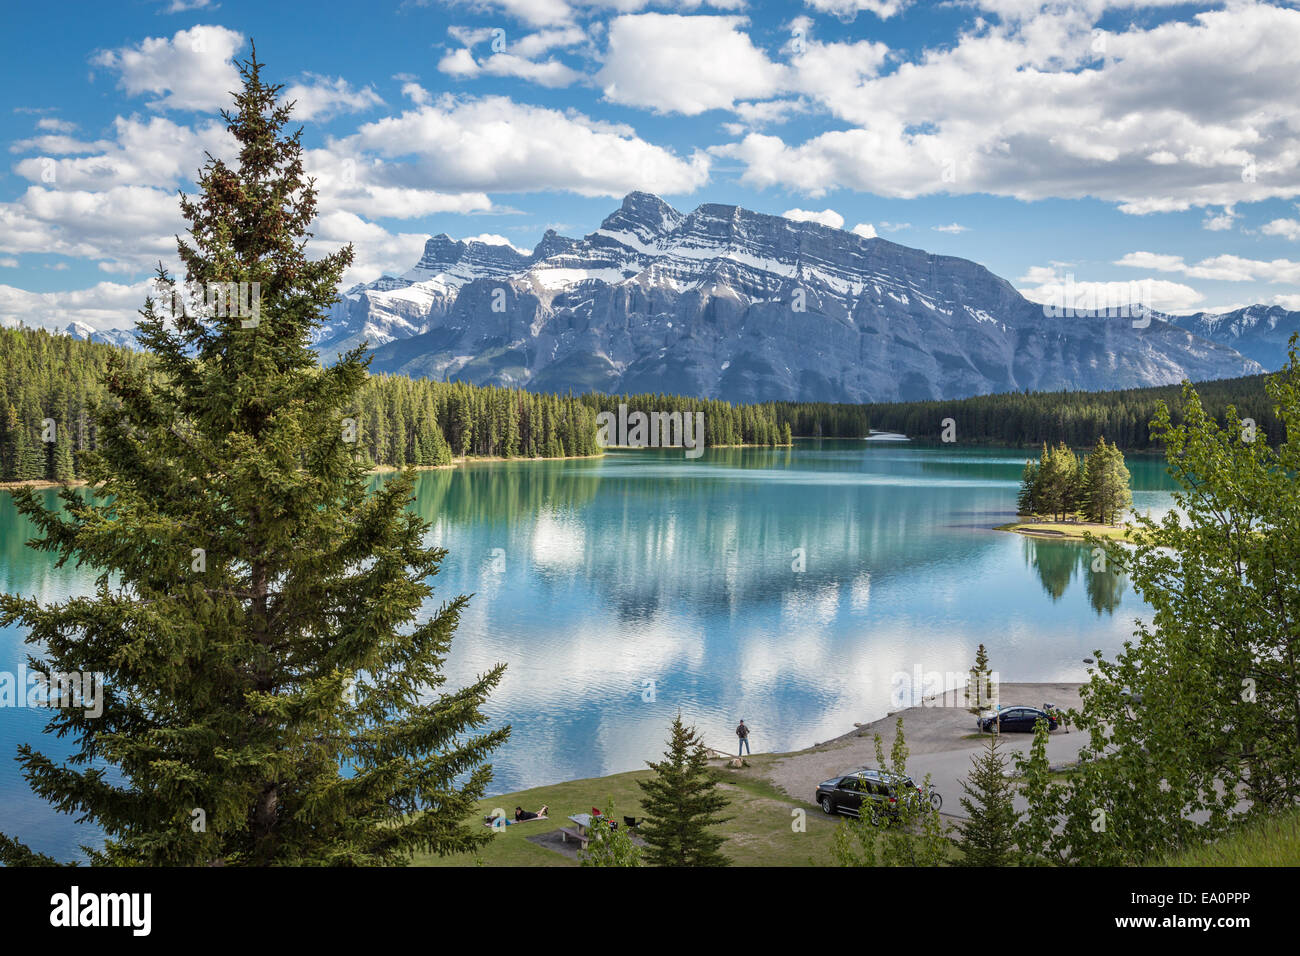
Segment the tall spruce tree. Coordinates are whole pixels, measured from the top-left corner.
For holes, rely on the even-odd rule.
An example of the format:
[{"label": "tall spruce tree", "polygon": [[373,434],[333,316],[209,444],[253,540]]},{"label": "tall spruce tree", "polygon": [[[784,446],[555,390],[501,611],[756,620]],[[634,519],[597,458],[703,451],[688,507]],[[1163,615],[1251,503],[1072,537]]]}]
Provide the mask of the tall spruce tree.
[{"label": "tall spruce tree", "polygon": [[67,427],[61,425],[58,430],[58,439],[53,449],[51,462],[52,474],[52,479],[61,483],[67,483],[72,481],[76,478],[74,460],[72,450],[72,440],[68,433]]},{"label": "tall spruce tree", "polygon": [[731,861],[719,851],[725,840],[713,829],[731,818],[721,816],[729,801],[717,788],[717,782],[708,764],[707,751],[694,729],[686,726],[679,712],[672,723],[669,744],[662,761],[648,763],[656,773],[651,779],[637,782],[643,792],[642,805],[646,818],[639,830],[646,844],[643,857],[647,864],[658,866],[726,866]]},{"label": "tall spruce tree", "polygon": [[40,481],[46,479],[46,457],[43,444],[33,436],[30,425],[22,417],[17,417],[12,427],[13,441],[13,481]]},{"label": "tall spruce tree", "polygon": [[19,424],[16,410],[11,404],[6,409],[0,406],[0,481],[15,481],[19,451]]},{"label": "tall spruce tree", "polygon": [[969,705],[968,710],[972,713],[978,715],[988,708],[994,700],[995,692],[988,652],[981,642],[977,648],[975,662],[969,672],[967,695]]},{"label": "tall spruce tree", "polygon": [[1041,490],[1043,507],[1055,517],[1063,519],[1071,515],[1077,508],[1078,474],[1077,456],[1062,442],[1055,449],[1044,449],[1044,456],[1038,473],[1038,486]]},{"label": "tall spruce tree", "polygon": [[1084,484],[1085,488],[1084,502],[1086,515],[1090,520],[1112,524],[1132,505],[1132,495],[1130,485],[1130,474],[1125,463],[1123,453],[1114,445],[1108,445],[1103,435],[1086,459]]},{"label": "tall spruce tree", "polygon": [[959,800],[968,817],[957,824],[959,836],[957,846],[962,855],[961,864],[967,866],[1008,866],[1016,863],[1015,832],[1019,814],[1013,807],[1014,786],[1006,775],[1007,763],[1005,755],[999,752],[1001,735],[992,735],[980,756],[972,756],[972,771],[962,782],[963,795]]},{"label": "tall spruce tree", "polygon": [[1032,461],[1026,461],[1022,474],[1021,484],[1017,497],[1017,515],[1032,516],[1038,512],[1040,493],[1038,487],[1040,471],[1040,464]]},{"label": "tall spruce tree", "polygon": [[[474,848],[486,832],[467,823],[492,774],[485,761],[509,728],[485,731],[481,705],[503,675],[499,665],[460,690],[445,691],[441,668],[466,599],[459,596],[420,619],[444,551],[423,545],[426,524],[408,509],[413,477],[407,472],[369,493],[348,420],[367,373],[359,347],[322,369],[309,348],[309,336],[333,299],[351,247],[313,261],[304,254],[317,193],[303,170],[299,131],[285,134],[291,108],[262,77],[254,50],[226,123],[240,150],[235,167],[210,157],[199,178],[200,195],[180,200],[191,238],[177,243],[189,282],[261,284],[258,311],[178,313],[169,324],[159,302],[147,299],[139,325],[140,342],[153,357],[148,375],[114,358],[106,383],[110,398],[97,409],[98,450],[84,459],[92,497],[63,492],[63,513],[46,512],[30,491],[16,494],[19,509],[39,527],[38,549],[101,570],[93,594],[54,604],[11,595],[0,596],[0,623],[25,626],[41,672],[102,672],[108,685],[100,718],[74,708],[55,710],[47,729],[76,741],[75,757],[63,765],[25,745],[18,750],[25,775],[38,796],[103,828],[107,843],[90,858],[104,864],[399,864],[419,850],[445,854]],[[0,858],[10,863],[44,862],[12,839],[0,837]]]}]

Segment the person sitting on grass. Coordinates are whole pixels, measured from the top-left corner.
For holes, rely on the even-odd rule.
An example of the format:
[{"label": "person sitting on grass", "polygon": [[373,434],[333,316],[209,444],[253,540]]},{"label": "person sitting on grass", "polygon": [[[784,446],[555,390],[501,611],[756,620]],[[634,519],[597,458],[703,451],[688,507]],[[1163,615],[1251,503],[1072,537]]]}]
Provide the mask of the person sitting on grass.
[{"label": "person sitting on grass", "polygon": [[540,818],[547,816],[548,807],[544,804],[537,813],[523,810],[520,806],[516,806],[515,817],[515,822],[521,822]]}]

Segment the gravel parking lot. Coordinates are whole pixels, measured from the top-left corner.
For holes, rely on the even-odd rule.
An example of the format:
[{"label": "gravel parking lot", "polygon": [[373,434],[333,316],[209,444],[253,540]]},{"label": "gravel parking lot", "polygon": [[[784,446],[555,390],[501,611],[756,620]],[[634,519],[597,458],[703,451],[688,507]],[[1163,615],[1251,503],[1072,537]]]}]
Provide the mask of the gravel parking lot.
[{"label": "gravel parking lot", "polygon": [[[976,737],[975,716],[963,707],[947,704],[942,700],[927,700],[926,706],[913,707],[858,727],[836,739],[776,759],[766,771],[775,787],[801,802],[811,803],[817,783],[841,773],[864,765],[877,766],[873,737],[880,733],[887,757],[894,738],[896,718],[902,713],[906,741],[910,752],[906,769],[918,783],[928,773],[944,799],[943,814],[960,815],[961,780],[970,772],[971,758],[983,744],[983,738]],[[1080,707],[1079,684],[1053,683],[1003,683],[1000,690],[1003,707],[1018,705],[1040,706],[1048,702],[1062,709]],[[1049,738],[1048,758],[1055,765],[1075,762],[1079,749],[1088,741],[1085,734],[1057,729]],[[1029,733],[1004,734],[1004,753],[1028,750],[1033,737]]]}]

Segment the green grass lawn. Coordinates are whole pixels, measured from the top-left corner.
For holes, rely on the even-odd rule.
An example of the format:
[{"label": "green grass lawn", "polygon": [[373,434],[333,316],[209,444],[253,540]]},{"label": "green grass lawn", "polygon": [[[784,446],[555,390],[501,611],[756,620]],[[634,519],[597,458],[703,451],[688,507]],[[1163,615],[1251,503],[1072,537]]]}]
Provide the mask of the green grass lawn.
[{"label": "green grass lawn", "polygon": [[[785,797],[756,772],[763,760],[762,756],[751,759],[751,767],[739,770],[722,769],[718,771],[731,805],[726,815],[734,817],[719,828],[728,841],[722,851],[738,866],[818,866],[831,864],[829,849],[838,818],[828,818],[814,805]],[[575,866],[577,862],[526,838],[572,825],[567,816],[613,803],[615,818],[641,815],[640,790],[635,781],[650,777],[649,769],[610,776],[555,784],[491,798],[481,802],[479,818],[500,807],[512,817],[516,805],[535,812],[543,803],[549,807],[548,820],[508,826],[494,833],[477,855],[467,854],[449,857],[417,856],[413,866]],[[804,833],[793,830],[795,808],[803,811]]]},{"label": "green grass lawn", "polygon": [[[722,787],[731,802],[727,814],[733,817],[719,828],[726,841],[723,851],[736,866],[829,866],[831,840],[841,818],[828,818],[814,804],[791,799],[776,789],[761,771],[776,756],[759,755],[748,759],[750,765],[740,770],[718,769]],[[577,866],[577,861],[526,839],[572,825],[567,816],[613,803],[615,817],[642,815],[638,780],[648,779],[652,771],[645,770],[538,787],[480,801],[478,819],[499,808],[512,817],[516,805],[535,811],[544,803],[551,808],[547,821],[512,825],[490,834],[490,840],[475,854],[441,857],[425,854],[414,859],[414,866]],[[1152,866],[1300,866],[1300,809],[1248,826],[1216,843],[1152,859]],[[803,833],[793,829],[795,809],[802,810]],[[1059,780],[1070,771],[1054,771],[1052,776]],[[955,847],[950,855],[957,860]]]},{"label": "green grass lawn", "polygon": [[1153,860],[1151,865],[1191,867],[1224,866],[1232,867],[1295,866],[1300,865],[1300,810],[1293,810],[1250,825],[1214,843],[1168,855]]}]

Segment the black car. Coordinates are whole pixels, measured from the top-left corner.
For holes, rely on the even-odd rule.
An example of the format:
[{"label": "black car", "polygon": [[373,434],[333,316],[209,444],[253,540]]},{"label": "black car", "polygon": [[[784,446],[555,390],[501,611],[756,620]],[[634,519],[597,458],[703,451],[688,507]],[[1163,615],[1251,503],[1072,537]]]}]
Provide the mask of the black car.
[{"label": "black car", "polygon": [[815,800],[826,814],[840,813],[852,816],[861,816],[865,800],[869,809],[869,816],[874,817],[881,813],[897,814],[899,795],[920,795],[920,791],[911,779],[869,768],[861,768],[818,784]]},{"label": "black car", "polygon": [[1011,706],[994,713],[981,715],[978,719],[979,729],[983,732],[993,732],[1000,725],[1001,732],[1020,732],[1033,733],[1038,719],[1047,721],[1049,731],[1055,730],[1059,722],[1053,710],[1024,706]]}]

